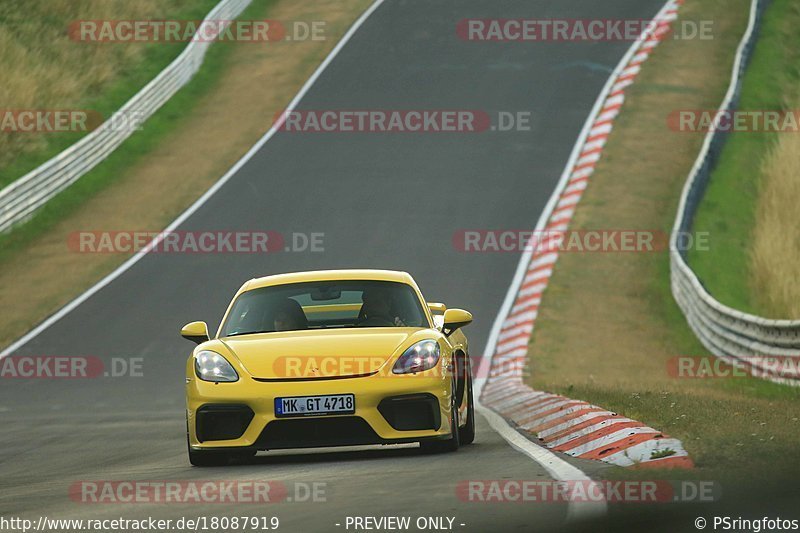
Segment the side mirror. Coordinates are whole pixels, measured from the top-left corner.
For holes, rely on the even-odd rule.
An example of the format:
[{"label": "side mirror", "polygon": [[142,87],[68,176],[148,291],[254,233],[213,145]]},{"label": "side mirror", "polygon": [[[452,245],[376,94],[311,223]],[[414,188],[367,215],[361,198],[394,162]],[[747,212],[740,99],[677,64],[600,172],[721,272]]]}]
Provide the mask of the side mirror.
[{"label": "side mirror", "polygon": [[447,309],[446,305],[444,303],[428,302],[427,301],[427,305],[431,313],[433,319],[434,325],[436,329],[442,330],[444,326],[444,314]]},{"label": "side mirror", "polygon": [[200,344],[209,340],[208,328],[206,323],[201,321],[197,321],[185,325],[181,330],[181,336],[190,341]]},{"label": "side mirror", "polygon": [[448,309],[444,303],[426,302],[432,314],[443,314]]},{"label": "side mirror", "polygon": [[443,330],[445,335],[449,335],[458,329],[471,323],[473,319],[472,314],[465,310],[459,309],[447,309],[444,314],[444,323]]}]

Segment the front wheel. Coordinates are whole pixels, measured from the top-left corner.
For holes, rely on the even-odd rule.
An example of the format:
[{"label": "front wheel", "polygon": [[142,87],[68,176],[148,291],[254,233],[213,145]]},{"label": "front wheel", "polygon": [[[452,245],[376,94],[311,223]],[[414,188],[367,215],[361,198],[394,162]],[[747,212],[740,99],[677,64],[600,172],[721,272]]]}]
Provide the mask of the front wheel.
[{"label": "front wheel", "polygon": [[469,375],[467,385],[467,420],[464,428],[459,428],[459,439],[461,445],[467,445],[473,443],[475,436],[475,424],[474,401],[473,394],[472,377]]},{"label": "front wheel", "polygon": [[423,441],[420,442],[420,449],[425,453],[435,453],[454,452],[459,448],[460,442],[460,432],[458,426],[458,407],[456,403],[456,392],[455,382],[453,382],[451,390],[451,408],[450,423],[451,437],[445,440]]}]

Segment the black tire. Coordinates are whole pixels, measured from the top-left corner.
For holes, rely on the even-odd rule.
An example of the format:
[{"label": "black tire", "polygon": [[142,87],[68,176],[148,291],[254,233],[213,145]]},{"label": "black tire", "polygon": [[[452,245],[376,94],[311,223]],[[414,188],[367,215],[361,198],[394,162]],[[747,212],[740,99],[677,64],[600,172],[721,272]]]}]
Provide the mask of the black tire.
[{"label": "black tire", "polygon": [[472,377],[468,375],[467,388],[467,395],[466,397],[468,402],[467,411],[467,419],[465,427],[458,429],[460,445],[468,445],[474,443],[475,433],[475,424],[474,401],[473,394]]},{"label": "black tire", "polygon": [[425,453],[440,453],[453,452],[458,449],[460,444],[458,422],[458,406],[456,402],[456,387],[455,382],[453,380],[451,392],[451,421],[450,425],[451,433],[451,437],[445,440],[420,441],[420,449]]}]

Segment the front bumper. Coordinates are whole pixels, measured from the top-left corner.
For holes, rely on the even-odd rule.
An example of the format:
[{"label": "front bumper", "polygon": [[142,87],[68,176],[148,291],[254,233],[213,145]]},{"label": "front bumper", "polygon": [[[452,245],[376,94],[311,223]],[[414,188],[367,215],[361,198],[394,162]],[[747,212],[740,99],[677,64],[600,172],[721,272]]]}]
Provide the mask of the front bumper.
[{"label": "front bumper", "polygon": [[[193,449],[202,450],[237,449],[253,449],[258,450],[351,445],[390,444],[449,438],[450,431],[451,380],[449,376],[427,376],[423,373],[418,375],[388,376],[378,374],[366,377],[317,380],[262,382],[243,376],[236,383],[209,383],[193,377],[187,384],[187,411],[189,442]],[[355,394],[355,414],[276,418],[274,410],[274,398],[281,397],[347,394]]]}]

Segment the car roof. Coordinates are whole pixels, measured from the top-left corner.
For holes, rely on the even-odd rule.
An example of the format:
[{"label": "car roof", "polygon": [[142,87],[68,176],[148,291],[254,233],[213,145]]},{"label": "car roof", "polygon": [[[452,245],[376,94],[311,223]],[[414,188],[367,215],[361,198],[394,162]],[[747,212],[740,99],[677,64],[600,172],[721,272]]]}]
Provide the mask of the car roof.
[{"label": "car roof", "polygon": [[408,273],[400,271],[369,269],[340,269],[336,270],[326,270],[286,273],[251,279],[241,288],[239,292],[270,286],[315,281],[338,280],[368,280],[398,282],[415,286],[414,280]]}]

